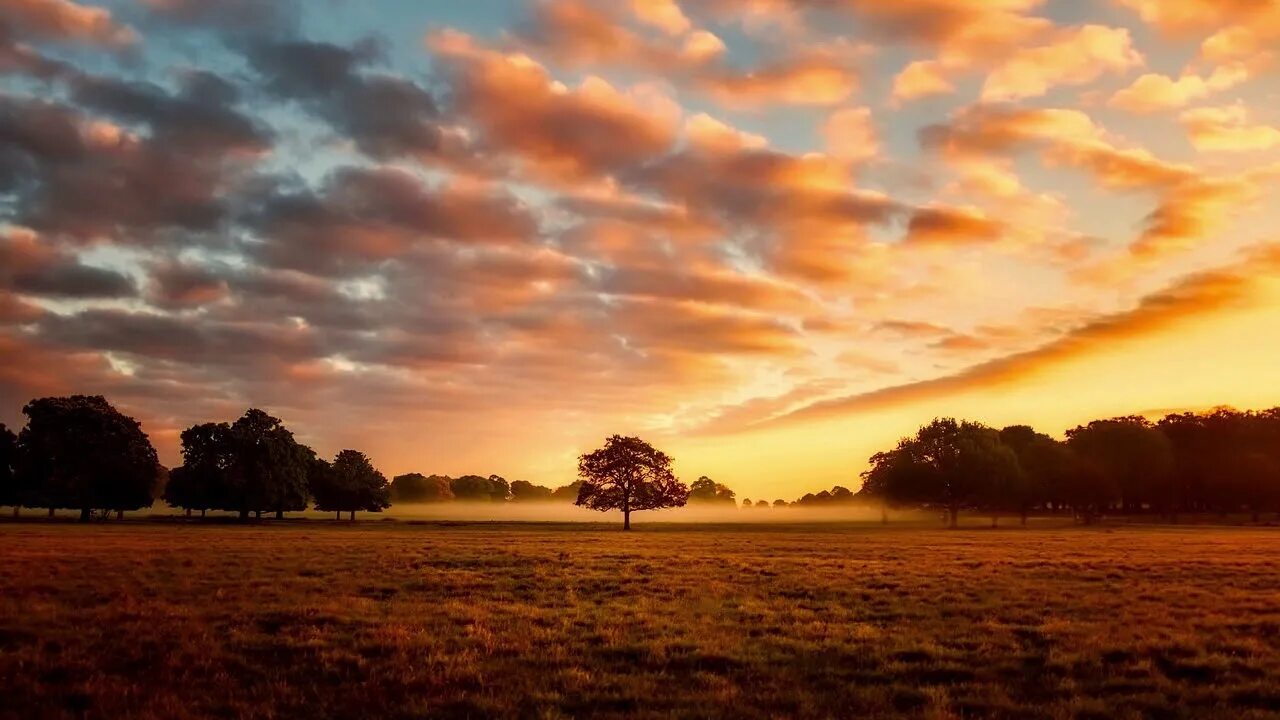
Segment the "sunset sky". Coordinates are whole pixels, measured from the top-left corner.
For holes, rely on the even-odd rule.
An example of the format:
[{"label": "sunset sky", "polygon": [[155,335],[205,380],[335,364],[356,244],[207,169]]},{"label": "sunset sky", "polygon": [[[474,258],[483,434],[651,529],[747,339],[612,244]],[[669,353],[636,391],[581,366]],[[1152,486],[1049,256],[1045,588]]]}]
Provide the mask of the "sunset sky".
[{"label": "sunset sky", "polygon": [[641,435],[674,456],[686,481],[707,474],[747,497],[790,498],[839,483],[855,488],[868,456],[937,415],[1033,425],[1054,435],[1093,416],[1280,405],[1280,0],[318,0],[294,3],[270,0],[0,0],[0,421],[18,427],[23,402],[47,394],[102,394],[144,423],[166,464],[178,464],[177,432],[196,421],[233,419],[254,405],[275,414],[326,457],[347,446],[367,452],[385,473],[491,474],[557,486],[573,480],[577,456],[613,433]]}]

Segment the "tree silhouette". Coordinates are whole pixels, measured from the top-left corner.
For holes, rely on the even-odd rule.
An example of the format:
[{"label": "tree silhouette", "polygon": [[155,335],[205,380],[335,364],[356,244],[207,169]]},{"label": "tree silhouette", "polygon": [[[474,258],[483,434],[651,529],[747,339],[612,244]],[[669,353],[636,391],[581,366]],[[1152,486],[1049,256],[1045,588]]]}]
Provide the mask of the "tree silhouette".
[{"label": "tree silhouette", "polygon": [[702,476],[691,484],[688,500],[689,504],[719,504],[736,505],[735,492],[726,486],[716,482],[706,476]]},{"label": "tree silhouette", "polygon": [[621,510],[624,517],[624,530],[630,530],[630,516],[632,512],[682,506],[688,501],[689,489],[674,476],[671,469],[672,459],[639,438],[614,435],[607,439],[604,446],[579,458],[579,473],[583,481],[575,504],[599,511]]},{"label": "tree silhouette", "polygon": [[209,509],[225,508],[232,502],[229,496],[229,473],[235,461],[235,454],[230,425],[226,423],[203,423],[188,428],[180,434],[183,459],[183,464],[172,470],[163,498],[170,506],[185,509],[189,515],[191,510],[200,510],[202,514]]},{"label": "tree silhouette", "polygon": [[510,486],[511,502],[546,502],[551,500],[553,495],[553,489],[523,480],[517,480],[512,482]]},{"label": "tree silhouette", "polygon": [[15,468],[17,461],[17,436],[0,422],[0,506],[12,505],[15,518],[20,514],[21,501]]},{"label": "tree silhouette", "polygon": [[894,450],[871,457],[871,467],[863,476],[870,493],[891,503],[910,502],[945,508],[949,526],[956,527],[959,510],[991,500],[991,486],[1007,482],[1019,472],[1016,455],[1000,442],[999,433],[985,425],[946,418],[936,420],[920,429],[915,436],[902,439]]},{"label": "tree silhouette", "polygon": [[556,488],[552,493],[552,500],[558,502],[566,501],[567,502],[576,502],[583,482],[582,480],[577,480],[566,485]]},{"label": "tree silhouette", "polygon": [[316,510],[337,512],[339,520],[343,511],[350,513],[350,519],[354,520],[356,511],[380,512],[390,506],[388,481],[362,452],[347,449],[340,451],[326,472],[318,473],[312,478],[312,492],[315,498]]},{"label": "tree silhouette", "polygon": [[280,420],[258,409],[250,409],[230,426],[234,453],[234,461],[230,475],[235,510],[244,518],[252,511],[274,510],[278,518],[286,511],[300,511],[306,508],[308,497],[308,476],[314,452],[296,442],[293,435]]},{"label": "tree silhouette", "polygon": [[1067,431],[1068,444],[1088,469],[1116,496],[1124,513],[1135,512],[1146,504],[1168,507],[1176,500],[1176,491],[1172,447],[1167,437],[1143,417],[1132,416],[1097,421]]},{"label": "tree silhouette", "polygon": [[393,502],[400,503],[427,503],[442,502],[452,500],[454,496],[451,486],[451,479],[445,476],[437,475],[425,476],[419,473],[409,473],[393,477],[390,489]]},{"label": "tree silhouette", "polygon": [[22,408],[29,421],[18,436],[20,477],[40,497],[39,504],[43,507],[80,509],[81,521],[87,521],[95,509],[121,512],[151,506],[159,465],[156,452],[137,421],[120,413],[101,396],[75,396],[35,399]]},{"label": "tree silhouette", "polygon": [[510,490],[509,486],[505,480],[495,475],[484,477],[476,475],[465,475],[452,480],[451,489],[456,499],[460,501],[477,502],[496,502],[505,501]]},{"label": "tree silhouette", "polygon": [[1071,452],[1065,444],[1024,425],[1005,427],[1000,432],[1000,440],[1016,454],[1022,473],[1008,490],[1010,494],[1006,504],[1020,515],[1021,522],[1025,526],[1030,510],[1056,496],[1060,497],[1066,487],[1072,480],[1072,471],[1075,465]]}]

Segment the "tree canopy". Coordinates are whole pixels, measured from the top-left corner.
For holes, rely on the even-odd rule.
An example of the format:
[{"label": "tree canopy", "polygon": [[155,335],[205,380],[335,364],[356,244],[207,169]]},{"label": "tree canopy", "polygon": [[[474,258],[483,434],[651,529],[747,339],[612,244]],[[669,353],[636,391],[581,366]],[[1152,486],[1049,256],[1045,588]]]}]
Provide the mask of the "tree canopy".
[{"label": "tree canopy", "polygon": [[579,473],[583,481],[576,504],[596,511],[621,510],[624,517],[624,530],[630,530],[630,514],[635,511],[683,506],[687,501],[690,489],[675,477],[671,469],[672,458],[638,438],[614,435],[607,439],[604,447],[579,457]]},{"label": "tree canopy", "polygon": [[401,503],[429,503],[444,502],[455,499],[450,478],[440,475],[425,476],[417,472],[398,475],[392,479],[390,489],[392,502]]},{"label": "tree canopy", "polygon": [[35,399],[22,408],[29,421],[18,436],[20,482],[33,494],[25,503],[41,507],[78,509],[86,521],[93,510],[134,510],[151,506],[159,467],[157,453],[137,421],[119,412],[101,396],[75,396]]},{"label": "tree canopy", "polygon": [[384,475],[375,468],[367,456],[358,451],[347,449],[339,452],[326,471],[318,473],[313,480],[313,491],[316,509],[324,511],[349,512],[353,520],[357,511],[379,512],[390,506],[390,488]]},{"label": "tree canopy", "polygon": [[688,500],[689,504],[705,504],[736,505],[736,495],[734,491],[725,485],[718,483],[706,476],[701,476],[690,485]]}]

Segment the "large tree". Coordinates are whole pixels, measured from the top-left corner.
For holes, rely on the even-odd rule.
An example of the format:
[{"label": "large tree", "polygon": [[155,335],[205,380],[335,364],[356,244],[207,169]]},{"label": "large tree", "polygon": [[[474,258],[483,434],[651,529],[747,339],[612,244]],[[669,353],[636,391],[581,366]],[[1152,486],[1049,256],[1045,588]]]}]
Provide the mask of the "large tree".
[{"label": "large tree", "polygon": [[16,467],[17,459],[17,436],[0,422],[0,506],[12,505],[15,518],[18,514],[22,502],[17,481]]},{"label": "large tree", "polygon": [[982,424],[942,418],[922,427],[914,436],[902,439],[894,450],[877,454],[871,458],[871,468],[863,475],[868,494],[879,497],[890,503],[911,503],[946,509],[949,527],[956,528],[959,510],[986,504],[992,496],[992,489],[1006,484],[1020,472],[1015,454],[1001,442],[998,432]]},{"label": "large tree", "polygon": [[350,513],[350,519],[354,520],[356,511],[380,512],[390,506],[390,489],[385,476],[375,468],[367,456],[358,451],[348,449],[340,451],[326,471],[313,477],[312,492],[315,498],[316,509],[336,512],[339,520],[343,511]]},{"label": "large tree", "polygon": [[579,473],[583,481],[575,504],[599,511],[621,510],[624,518],[624,530],[630,530],[630,516],[633,511],[659,509],[686,505],[690,489],[676,478],[671,470],[672,458],[638,438],[614,435],[607,439],[604,447],[579,457]]},{"label": "large tree", "polygon": [[393,477],[390,488],[392,502],[398,503],[425,503],[444,502],[454,499],[450,478],[440,475],[425,476],[420,473],[408,473]]},{"label": "large tree", "polygon": [[29,421],[18,437],[20,477],[37,497],[32,503],[43,507],[79,509],[81,520],[88,520],[93,510],[137,510],[151,505],[159,466],[156,451],[136,420],[120,413],[101,396],[76,395],[68,397],[50,397],[31,401],[22,409]]},{"label": "large tree", "polygon": [[242,519],[250,512],[274,511],[277,517],[282,517],[285,511],[300,511],[306,509],[308,498],[308,478],[314,452],[297,442],[292,434],[279,419],[257,409],[250,409],[230,426],[235,456],[230,475],[234,505],[230,508],[239,512]]}]

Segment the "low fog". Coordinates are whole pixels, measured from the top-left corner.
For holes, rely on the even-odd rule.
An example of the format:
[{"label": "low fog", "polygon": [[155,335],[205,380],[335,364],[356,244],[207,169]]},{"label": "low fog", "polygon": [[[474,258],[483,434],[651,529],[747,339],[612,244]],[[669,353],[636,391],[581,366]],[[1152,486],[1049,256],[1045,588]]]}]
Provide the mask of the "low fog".
[{"label": "low fog", "polygon": [[[440,503],[397,504],[382,513],[383,517],[401,520],[579,522],[622,522],[622,513],[593,511],[565,503],[511,503],[455,502]],[[778,507],[742,509],[731,505],[689,506],[669,509],[632,512],[633,523],[772,523],[881,521],[882,515],[880,508],[858,505],[816,508]],[[890,519],[909,514],[890,511]]]}]

